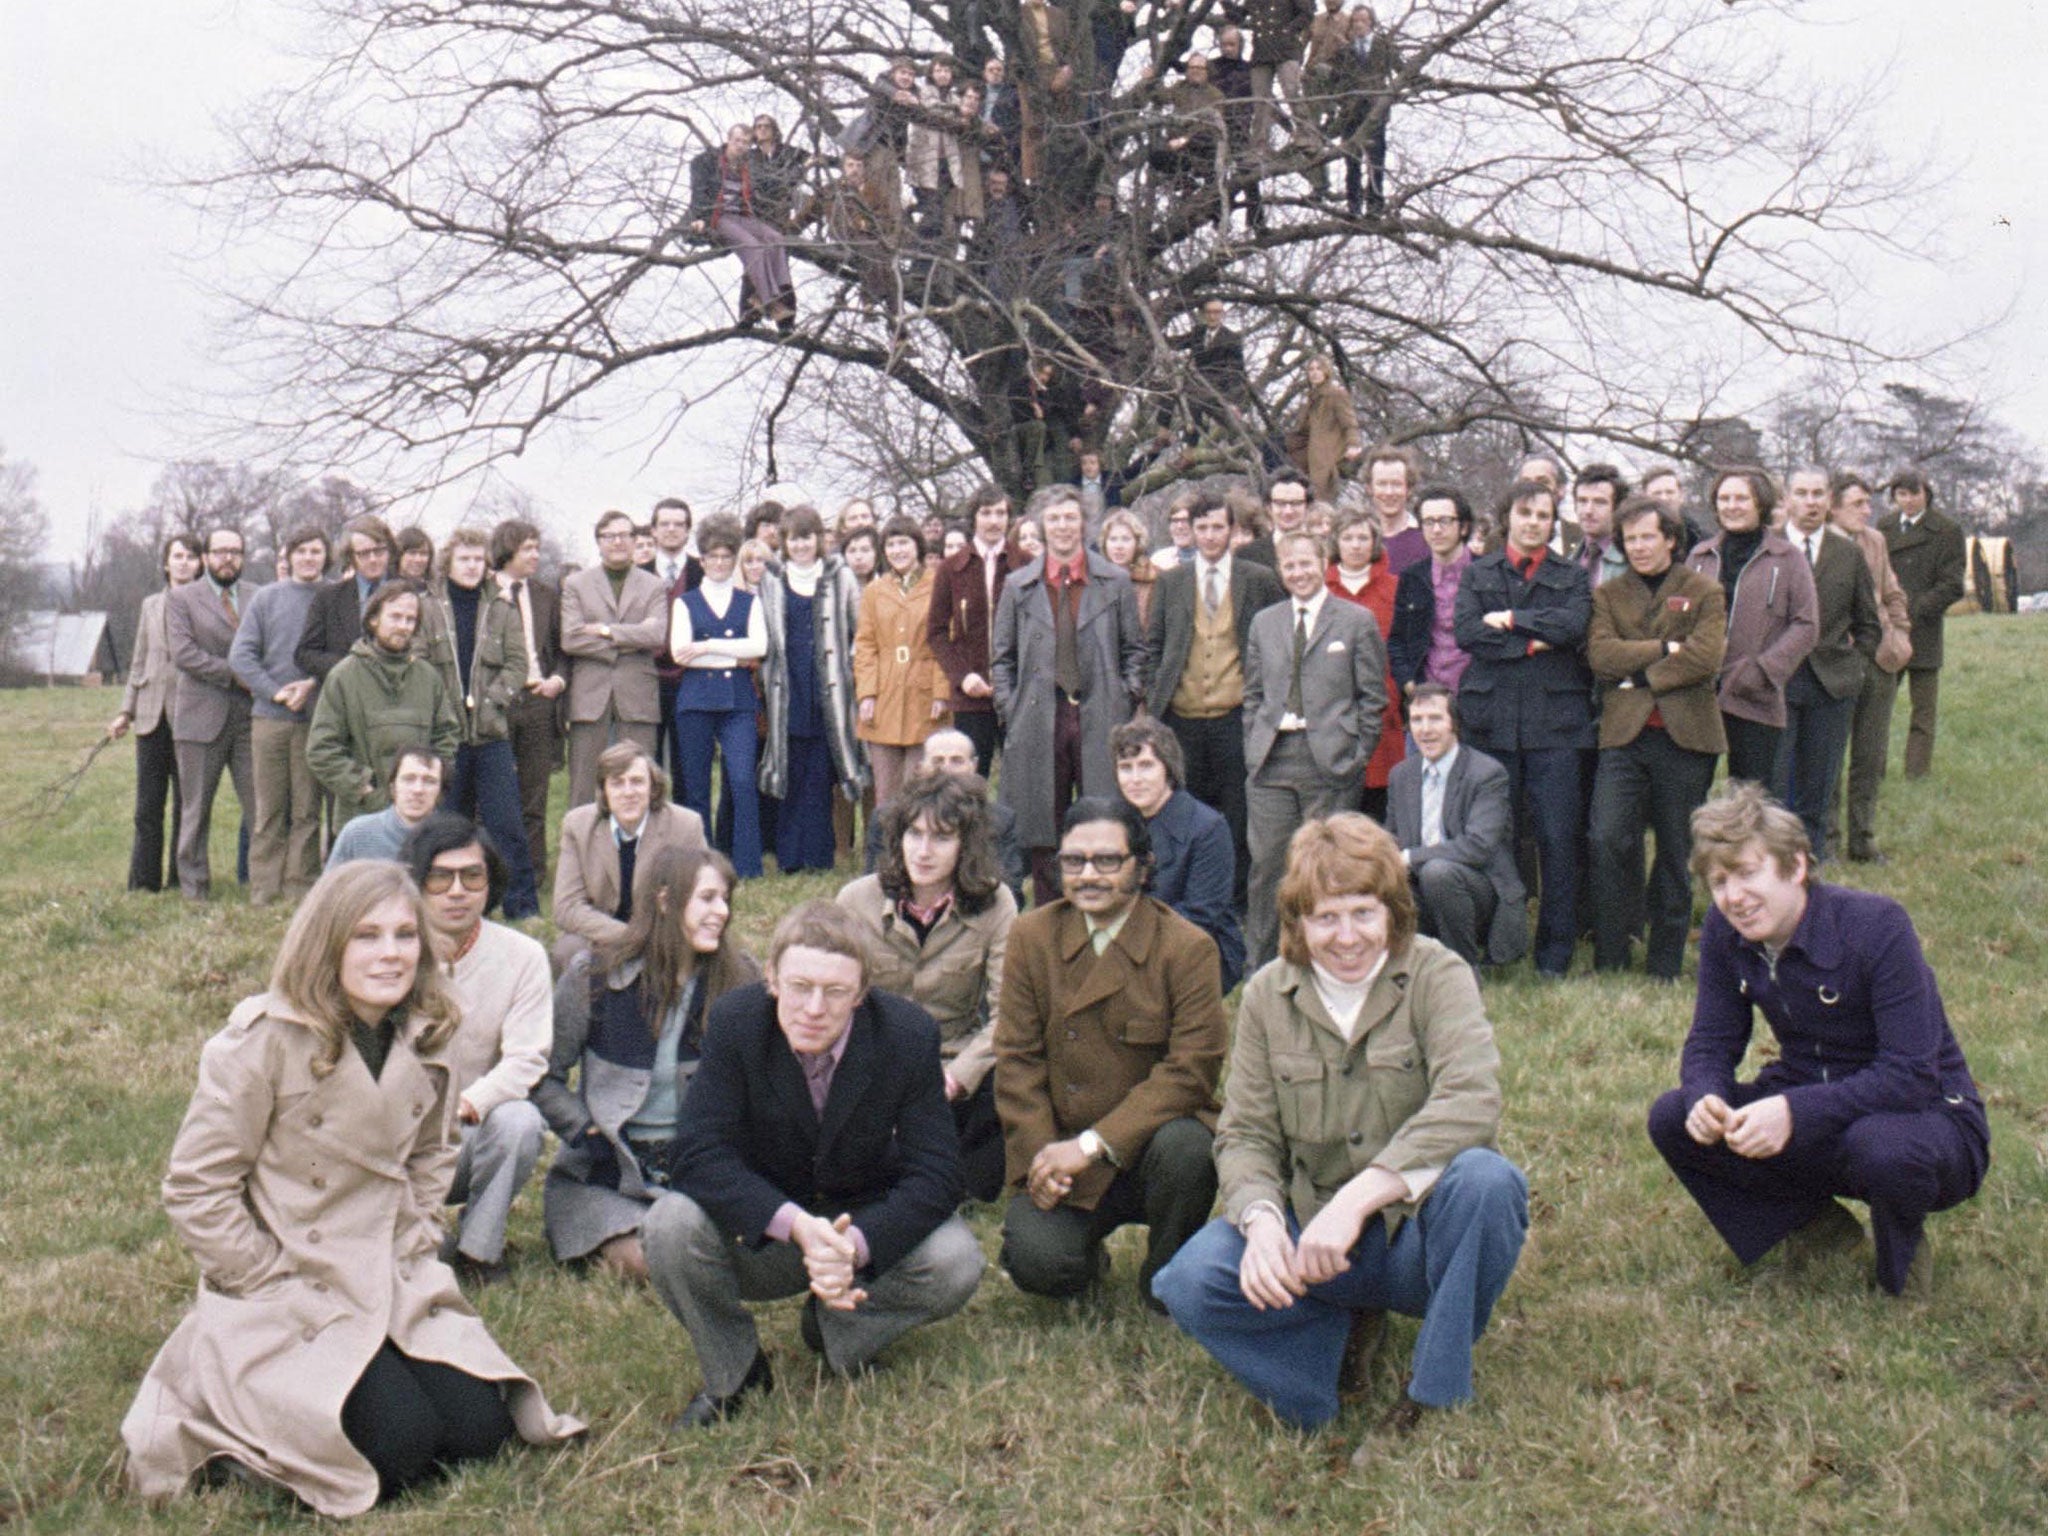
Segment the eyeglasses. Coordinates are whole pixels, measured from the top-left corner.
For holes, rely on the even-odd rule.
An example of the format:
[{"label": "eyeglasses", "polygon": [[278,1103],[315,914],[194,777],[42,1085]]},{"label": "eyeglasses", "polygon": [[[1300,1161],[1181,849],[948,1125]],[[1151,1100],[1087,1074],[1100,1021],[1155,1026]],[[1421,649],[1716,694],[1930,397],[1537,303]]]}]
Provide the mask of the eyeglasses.
[{"label": "eyeglasses", "polygon": [[1459,526],[1459,519],[1454,515],[1435,515],[1422,517],[1419,525],[1424,528],[1447,528]]},{"label": "eyeglasses", "polygon": [[428,868],[421,882],[422,888],[427,894],[439,895],[450,891],[459,878],[464,889],[472,892],[484,890],[488,884],[488,868],[482,864],[473,864],[454,869],[438,866]]},{"label": "eyeglasses", "polygon": [[597,535],[597,542],[601,544],[630,542],[634,535],[630,530],[605,532]]},{"label": "eyeglasses", "polygon": [[1057,860],[1060,870],[1066,874],[1079,874],[1091,867],[1103,874],[1116,875],[1133,856],[1125,853],[1074,854],[1060,853]]},{"label": "eyeglasses", "polygon": [[801,1006],[814,998],[821,999],[834,1009],[849,1006],[857,995],[860,989],[842,984],[822,984],[796,979],[780,979],[778,983],[779,992]]},{"label": "eyeglasses", "polygon": [[1269,498],[1269,504],[1275,506],[1285,506],[1304,507],[1308,504],[1305,497],[1288,497],[1274,496]]}]

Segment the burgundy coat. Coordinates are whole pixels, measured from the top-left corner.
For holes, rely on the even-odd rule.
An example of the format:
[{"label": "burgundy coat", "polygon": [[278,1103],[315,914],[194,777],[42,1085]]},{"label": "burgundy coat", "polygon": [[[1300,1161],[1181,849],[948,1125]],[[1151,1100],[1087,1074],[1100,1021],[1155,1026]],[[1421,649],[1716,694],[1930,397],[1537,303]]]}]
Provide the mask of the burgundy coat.
[{"label": "burgundy coat", "polygon": [[[986,713],[993,710],[993,697],[974,698],[959,691],[963,678],[975,673],[993,683],[991,644],[993,609],[976,546],[971,544],[944,560],[937,569],[926,622],[927,641],[951,685],[950,707],[956,713]],[[995,596],[999,599],[1009,573],[1031,562],[1014,544],[1006,544],[1004,558],[996,577]]]}]

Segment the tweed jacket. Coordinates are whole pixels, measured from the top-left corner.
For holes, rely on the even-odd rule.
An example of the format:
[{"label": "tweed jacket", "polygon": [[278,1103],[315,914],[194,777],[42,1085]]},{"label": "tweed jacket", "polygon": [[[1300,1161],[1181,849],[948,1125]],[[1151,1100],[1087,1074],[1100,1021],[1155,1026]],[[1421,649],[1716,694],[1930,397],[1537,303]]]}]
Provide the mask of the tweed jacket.
[{"label": "tweed jacket", "polygon": [[951,903],[920,945],[915,929],[902,919],[882,889],[879,875],[867,874],[849,883],[838,893],[837,903],[858,915],[873,933],[869,985],[910,999],[926,1010],[940,1030],[942,1058],[954,1079],[972,1093],[994,1067],[994,1026],[1000,1001],[1009,932],[1019,910],[1009,888],[1000,885],[987,908],[970,916]]},{"label": "tweed jacket", "polygon": [[[992,681],[997,713],[1007,741],[1025,750],[1006,750],[997,793],[1017,813],[1019,842],[1026,848],[1053,848],[1059,841],[1051,751],[1056,720],[1055,625],[1041,557],[1012,574],[1002,589],[993,634]],[[1121,570],[1101,555],[1088,553],[1086,581],[1078,600],[1076,639],[1082,686],[1079,704],[1083,794],[1113,796],[1118,788],[1109,743],[1110,730],[1127,720],[1144,696],[1145,647],[1134,588]]]},{"label": "tweed jacket", "polygon": [[[1188,555],[1158,577],[1154,589],[1147,639],[1148,712],[1163,719],[1179,686],[1193,640],[1200,568],[1198,556]],[[1246,658],[1251,623],[1257,613],[1286,597],[1271,567],[1232,555],[1229,560],[1229,594],[1240,663]]]},{"label": "tweed jacket", "polygon": [[[866,749],[857,733],[857,705],[854,676],[855,637],[860,615],[860,581],[836,555],[827,555],[817,583],[812,612],[814,657],[826,731],[839,793],[856,803],[871,782]],[[771,571],[764,576],[758,597],[768,635],[768,649],[758,674],[766,724],[757,776],[760,792],[779,799],[786,790],[788,765],[788,684],[784,580]]]},{"label": "tweed jacket", "polygon": [[[613,915],[620,905],[620,861],[609,815],[593,802],[567,811],[560,829],[551,917],[556,927],[593,945],[622,938],[628,926]],[[695,811],[665,799],[653,800],[640,832],[636,868],[649,861],[662,849],[706,846],[702,819]]]},{"label": "tweed jacket", "polygon": [[[1368,610],[1325,593],[1305,647],[1302,670],[1302,696],[1308,745],[1318,770],[1331,780],[1361,780],[1378,739],[1387,702],[1387,664],[1379,624]],[[1291,689],[1294,605],[1291,599],[1267,607],[1254,619],[1245,658],[1244,732],[1247,772],[1256,775],[1277,740]]]},{"label": "tweed jacket", "polygon": [[[1223,1216],[1236,1224],[1257,1200],[1290,1208],[1304,1226],[1352,1178],[1374,1164],[1402,1175],[1426,1197],[1434,1179],[1460,1151],[1494,1146],[1502,1110],[1498,1053],[1473,970],[1437,941],[1417,935],[1401,953],[1391,954],[1367,994],[1353,1040],[1348,1044],[1322,1004],[1309,969],[1278,958],[1251,978],[1240,1003],[1226,1096],[1215,1147]],[[1389,1234],[1419,1207],[1419,1199],[1386,1207]]]},{"label": "tweed jacket", "polygon": [[674,1154],[673,1187],[692,1198],[733,1241],[756,1249],[768,1244],[767,1226],[785,1201],[827,1218],[848,1213],[868,1242],[870,1278],[888,1272],[952,1215],[965,1192],[957,1136],[943,1086],[937,1029],[921,1008],[906,999],[873,989],[856,1005],[822,1115],[814,1108],[803,1070],[777,1022],[776,1001],[760,983],[730,992],[711,1007],[702,1057],[683,1104]]},{"label": "tweed jacket", "polygon": [[934,701],[943,707],[951,697],[951,684],[928,644],[928,612],[934,590],[933,578],[920,567],[907,593],[898,578],[882,572],[861,592],[853,655],[856,700],[876,700],[874,722],[856,725],[856,733],[862,740],[898,746],[917,746],[940,725],[931,712]]},{"label": "tweed jacket", "polygon": [[1883,627],[1871,574],[1855,543],[1838,531],[1823,525],[1819,559],[1812,567],[1818,607],[1818,637],[1804,664],[1828,697],[1838,700],[1853,697],[1861,688],[1882,637]]},{"label": "tweed jacket", "polygon": [[[1634,741],[1656,711],[1672,743],[1687,750],[1717,755],[1727,751],[1726,733],[1715,691],[1726,647],[1725,597],[1718,582],[1674,561],[1653,588],[1631,569],[1595,590],[1587,646],[1588,661],[1604,695],[1599,722],[1599,747],[1615,749]],[[1667,651],[1672,641],[1680,642],[1679,651]]]},{"label": "tweed jacket", "polygon": [[1447,861],[1482,872],[1493,888],[1496,902],[1486,941],[1486,960],[1493,965],[1510,965],[1525,953],[1528,941],[1526,891],[1516,863],[1509,774],[1501,764],[1474,747],[1461,743],[1445,783],[1442,816],[1444,840],[1431,846],[1423,843],[1422,789],[1426,760],[1417,752],[1396,765],[1388,785],[1388,830],[1409,858],[1411,873],[1434,862]]},{"label": "tweed jacket", "polygon": [[283,1485],[323,1515],[342,1518],[369,1509],[379,1494],[376,1474],[342,1429],[343,1401],[387,1339],[416,1359],[440,1362],[506,1387],[507,1406],[523,1440],[545,1445],[582,1432],[580,1422],[552,1412],[539,1389],[499,1348],[439,1257],[440,1215],[458,1160],[450,1127],[454,1098],[445,1062],[416,1055],[409,1034],[395,1039],[380,1076],[373,1078],[352,1045],[323,1077],[312,1070],[321,1048],[313,1027],[280,999],[264,994],[245,1000],[201,1053],[198,1085],[172,1148],[162,1196],[172,1230],[197,1263],[201,1280],[195,1304],[159,1352],[122,1425],[130,1483],[146,1498],[177,1495],[204,1463],[224,1455]]},{"label": "tweed jacket", "polygon": [[[1595,739],[1591,711],[1591,678],[1581,653],[1592,611],[1592,594],[1585,570],[1569,559],[1547,554],[1528,579],[1521,576],[1500,551],[1472,560],[1462,576],[1454,612],[1455,640],[1473,658],[1460,681],[1458,704],[1464,740],[1490,754],[1592,747]],[[1484,614],[1504,610],[1513,613],[1513,627],[1504,631],[1484,625]],[[1549,649],[1531,653],[1530,642],[1541,639]]]},{"label": "tweed jacket", "polygon": [[131,729],[138,735],[148,735],[168,720],[177,673],[171,657],[167,626],[168,589],[147,595],[140,605],[135,641],[126,680],[121,711],[129,716]]},{"label": "tweed jacket", "polygon": [[1905,592],[1890,564],[1888,549],[1884,536],[1873,527],[1866,527],[1851,534],[1845,529],[1839,530],[1855,540],[1871,573],[1880,617],[1881,636],[1874,660],[1877,668],[1888,675],[1894,675],[1905,668],[1912,656],[1910,607]]},{"label": "tweed jacket", "polygon": [[1938,670],[1943,663],[1943,622],[1948,609],[1965,595],[1967,576],[1967,546],[1962,530],[1953,520],[1931,507],[1909,528],[1896,510],[1887,513],[1874,524],[1885,539],[1892,566],[1909,602],[1912,654],[1907,670]]},{"label": "tweed jacket", "polygon": [[[1104,954],[1095,956],[1083,914],[1063,898],[1025,913],[1012,926],[996,1034],[996,1099],[1005,1134],[1007,1178],[1021,1188],[1035,1154],[1045,1146],[1094,1127],[1122,1167],[1134,1167],[1156,1130],[1173,1119],[1194,1116],[1213,1129],[1217,1110],[1216,1087],[1228,1041],[1216,947],[1210,937],[1153,897],[1141,896]],[[1117,1171],[1105,1159],[1077,1176],[1066,1203],[1078,1210],[1094,1210]]]},{"label": "tweed jacket", "polygon": [[1308,392],[1296,422],[1286,435],[1286,452],[1291,462],[1308,476],[1315,497],[1333,501],[1348,452],[1364,447],[1351,394],[1333,377]]},{"label": "tweed jacket", "polygon": [[[1719,706],[1726,715],[1780,728],[1787,722],[1784,688],[1812,648],[1818,633],[1818,606],[1808,561],[1782,534],[1767,530],[1762,543],[1738,579],[1727,622],[1727,642],[1718,690]],[[1685,563],[1719,584],[1724,533],[1717,533],[1692,550]]]},{"label": "tweed jacket", "polygon": [[[571,723],[603,722],[609,709],[619,721],[654,724],[660,717],[660,697],[654,657],[667,647],[670,615],[666,591],[658,577],[636,567],[629,570],[619,595],[615,599],[607,572],[600,564],[571,573],[561,585],[560,646],[574,661],[567,690]],[[599,625],[611,626],[610,640],[596,632]]]},{"label": "tweed jacket", "polygon": [[463,724],[463,745],[476,745],[505,740],[509,737],[508,710],[525,691],[527,656],[519,611],[488,576],[481,585],[468,689],[464,690],[457,651],[453,604],[445,583],[436,584],[423,606],[430,618],[425,628],[427,658],[435,665],[449,698],[454,701]]},{"label": "tweed jacket", "polygon": [[[170,657],[178,672],[172,695],[173,738],[180,741],[214,742],[237,713],[246,718],[253,706],[245,684],[235,675],[227,659],[238,626],[223,607],[220,591],[204,575],[165,594],[165,621]],[[254,589],[239,584],[239,595],[244,605]]]},{"label": "tweed jacket", "polygon": [[[991,636],[995,611],[989,600],[984,567],[978,550],[971,544],[942,561],[934,576],[927,621],[927,640],[951,686],[951,706],[955,713],[988,713],[994,708],[992,699],[970,697],[960,691],[960,683],[972,673],[992,682]],[[1006,544],[995,575],[995,591],[998,601],[1010,573],[1030,562],[1014,544]]]}]

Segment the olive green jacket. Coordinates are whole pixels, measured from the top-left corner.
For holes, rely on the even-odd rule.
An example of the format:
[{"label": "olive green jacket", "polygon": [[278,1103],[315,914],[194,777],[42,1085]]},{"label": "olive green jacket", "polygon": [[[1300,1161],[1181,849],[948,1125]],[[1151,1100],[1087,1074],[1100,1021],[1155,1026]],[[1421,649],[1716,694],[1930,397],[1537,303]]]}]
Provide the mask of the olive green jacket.
[{"label": "olive green jacket", "polygon": [[[1350,1180],[1374,1164],[1429,1186],[1459,1151],[1494,1145],[1502,1106],[1495,1041],[1472,969],[1437,941],[1417,935],[1402,953],[1391,955],[1366,996],[1355,1041],[1348,1045],[1321,1002],[1309,968],[1277,959],[1247,982],[1240,1004],[1215,1149],[1224,1216],[1235,1224],[1255,1201],[1271,1201],[1306,1223]],[[1419,1199],[1385,1209],[1390,1232],[1419,1206]]]},{"label": "olive green jacket", "polygon": [[462,716],[433,663],[416,656],[390,657],[366,639],[355,642],[347,656],[333,668],[319,691],[307,744],[307,764],[317,780],[336,797],[338,825],[355,816],[383,809],[388,802],[387,786],[394,756],[401,746],[425,743],[451,763],[462,740]]},{"label": "olive green jacket", "polygon": [[488,576],[480,595],[468,694],[464,693],[458,657],[453,609],[445,582],[436,585],[423,607],[422,648],[441,676],[443,686],[463,720],[463,745],[476,745],[509,739],[509,706],[525,692],[527,658],[519,610]]}]

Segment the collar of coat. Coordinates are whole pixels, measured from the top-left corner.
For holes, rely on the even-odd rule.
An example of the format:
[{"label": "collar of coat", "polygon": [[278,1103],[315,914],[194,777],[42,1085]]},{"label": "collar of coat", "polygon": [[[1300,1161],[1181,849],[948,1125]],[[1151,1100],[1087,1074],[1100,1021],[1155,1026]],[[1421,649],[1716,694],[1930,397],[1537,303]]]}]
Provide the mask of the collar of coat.
[{"label": "collar of coat", "polygon": [[[1123,571],[1103,555],[1085,550],[1087,577],[1086,588],[1092,588],[1115,575],[1125,575]],[[1009,583],[1025,586],[1043,585],[1048,556],[1041,555],[1022,568],[1014,570],[1008,578]]]},{"label": "collar of coat", "polygon": [[1414,948],[1412,942],[1397,953],[1390,953],[1367,993],[1359,1017],[1357,1031],[1348,1041],[1323,1004],[1309,967],[1280,959],[1279,990],[1290,998],[1298,1012],[1349,1048],[1362,1047],[1373,1031],[1395,1011],[1407,991],[1412,974]]},{"label": "collar of coat", "polygon": [[[1100,958],[1106,960],[1114,953],[1121,952],[1133,966],[1142,967],[1150,961],[1159,933],[1158,911],[1163,906],[1155,898],[1140,893],[1125,921]],[[1091,936],[1086,915],[1064,897],[1055,902],[1057,913],[1057,952],[1062,960],[1070,964],[1078,960],[1084,950],[1091,948]]]}]

